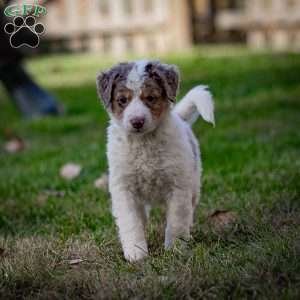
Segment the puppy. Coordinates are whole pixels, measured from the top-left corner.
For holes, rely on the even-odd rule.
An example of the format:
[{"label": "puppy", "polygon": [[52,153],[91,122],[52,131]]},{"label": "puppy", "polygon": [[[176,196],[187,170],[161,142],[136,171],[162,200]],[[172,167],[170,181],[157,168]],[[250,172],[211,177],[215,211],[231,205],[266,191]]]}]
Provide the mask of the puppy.
[{"label": "puppy", "polygon": [[107,154],[109,165],[109,189],[112,200],[112,212],[116,222],[125,258],[132,262],[142,259],[148,255],[148,249],[144,231],[146,222],[152,205],[163,204],[167,207],[165,237],[165,248],[170,248],[177,239],[188,239],[193,221],[193,214],[199,198],[200,185],[201,165],[198,143],[191,129],[191,125],[197,118],[199,114],[207,121],[214,124],[214,107],[212,98],[206,87],[198,86],[190,91],[179,104],[175,105],[176,97],[179,86],[179,73],[176,66],[163,64],[158,61],[150,61],[145,60],[118,64],[111,69],[99,74],[96,81],[98,93],[110,117],[110,123],[108,130]]}]

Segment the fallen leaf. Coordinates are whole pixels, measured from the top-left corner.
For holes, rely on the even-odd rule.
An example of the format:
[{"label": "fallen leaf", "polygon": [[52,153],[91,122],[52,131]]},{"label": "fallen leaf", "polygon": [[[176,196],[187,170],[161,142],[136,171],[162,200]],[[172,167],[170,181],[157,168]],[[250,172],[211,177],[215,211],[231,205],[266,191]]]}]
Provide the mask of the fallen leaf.
[{"label": "fallen leaf", "polygon": [[95,180],[94,185],[97,189],[100,189],[104,191],[108,191],[108,175],[107,173],[103,173],[101,177]]},{"label": "fallen leaf", "polygon": [[0,257],[4,255],[5,251],[3,248],[0,248]]},{"label": "fallen leaf", "polygon": [[5,151],[9,153],[16,153],[21,151],[25,149],[25,145],[22,139],[18,137],[14,137],[14,138],[7,142],[4,146]]},{"label": "fallen leaf", "polygon": [[48,200],[48,195],[46,194],[40,194],[37,196],[37,200],[36,200],[39,205],[44,205]]},{"label": "fallen leaf", "polygon": [[69,260],[68,263],[70,265],[76,265],[82,262],[84,262],[84,259],[71,259],[73,260]]},{"label": "fallen leaf", "polygon": [[64,191],[50,190],[44,190],[38,195],[36,200],[39,205],[43,205],[48,201],[49,197],[52,197],[61,198],[65,196],[65,192]]},{"label": "fallen leaf", "polygon": [[67,163],[69,164],[65,164],[60,170],[60,176],[68,180],[71,180],[75,178],[80,175],[81,169],[82,169],[80,165],[73,163]]},{"label": "fallen leaf", "polygon": [[219,231],[225,229],[230,228],[235,222],[236,224],[237,217],[235,213],[227,210],[216,210],[211,214],[209,215],[208,220],[209,224],[215,229]]}]

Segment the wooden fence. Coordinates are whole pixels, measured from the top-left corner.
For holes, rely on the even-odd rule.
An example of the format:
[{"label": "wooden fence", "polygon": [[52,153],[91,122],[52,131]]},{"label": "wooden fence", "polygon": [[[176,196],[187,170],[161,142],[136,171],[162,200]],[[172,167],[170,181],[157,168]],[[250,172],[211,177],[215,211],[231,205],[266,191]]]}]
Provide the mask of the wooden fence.
[{"label": "wooden fence", "polygon": [[48,12],[43,21],[46,28],[46,37],[52,48],[65,48],[73,50],[86,50],[107,53],[117,56],[132,52],[136,54],[159,53],[163,53],[172,50],[179,50],[190,46],[191,42],[191,31],[189,23],[189,19],[188,6],[186,0],[69,0],[59,0],[51,2],[47,7]]},{"label": "wooden fence", "polygon": [[239,28],[246,31],[248,44],[253,48],[272,48],[278,50],[282,50],[291,49],[300,50],[300,0],[246,0],[244,9],[239,11],[224,11],[219,13],[217,20],[218,28],[222,30],[230,30]]}]

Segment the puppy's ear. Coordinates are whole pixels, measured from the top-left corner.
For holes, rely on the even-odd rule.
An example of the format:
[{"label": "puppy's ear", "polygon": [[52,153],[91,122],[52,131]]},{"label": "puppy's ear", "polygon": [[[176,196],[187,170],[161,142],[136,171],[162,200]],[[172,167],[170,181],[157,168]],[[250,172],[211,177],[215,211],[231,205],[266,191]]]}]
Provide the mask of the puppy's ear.
[{"label": "puppy's ear", "polygon": [[113,87],[114,82],[118,76],[118,72],[114,68],[107,71],[101,72],[101,73],[97,75],[96,82],[97,90],[99,98],[101,98],[103,102],[105,107],[108,108],[110,107],[112,99],[112,95]]},{"label": "puppy's ear", "polygon": [[120,81],[125,80],[128,74],[132,68],[133,64],[125,62],[126,63],[120,63],[112,68],[99,74],[98,75],[96,81],[97,89],[99,97],[101,98],[106,108],[111,108],[113,90],[115,85]]},{"label": "puppy's ear", "polygon": [[175,102],[176,102],[176,99],[177,93],[179,89],[179,85],[180,77],[178,68],[174,65],[162,64],[159,62],[153,62],[155,63],[151,63],[150,62],[148,66],[146,66],[146,70],[151,73],[155,76],[159,78],[163,85],[167,96],[170,101]]}]

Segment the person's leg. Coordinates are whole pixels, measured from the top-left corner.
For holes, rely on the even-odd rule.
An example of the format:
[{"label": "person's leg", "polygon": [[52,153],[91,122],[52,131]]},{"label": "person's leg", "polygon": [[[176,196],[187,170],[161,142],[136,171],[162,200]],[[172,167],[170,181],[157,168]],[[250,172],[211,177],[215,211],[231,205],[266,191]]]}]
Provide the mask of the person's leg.
[{"label": "person's leg", "polygon": [[4,15],[4,5],[0,9],[0,76],[0,80],[16,105],[23,115],[27,117],[32,117],[51,114],[54,115],[60,114],[62,111],[61,107],[59,106],[53,96],[36,84],[26,71],[23,69],[22,62],[24,55],[19,49],[12,48],[9,41],[9,36],[2,30],[8,21]]},{"label": "person's leg", "polygon": [[0,65],[0,79],[17,107],[24,116],[29,118],[38,116],[49,115],[56,115],[61,114],[62,110],[56,101],[54,97],[44,90],[34,82],[28,74],[23,68],[21,64],[17,62],[11,62],[4,64]]}]

